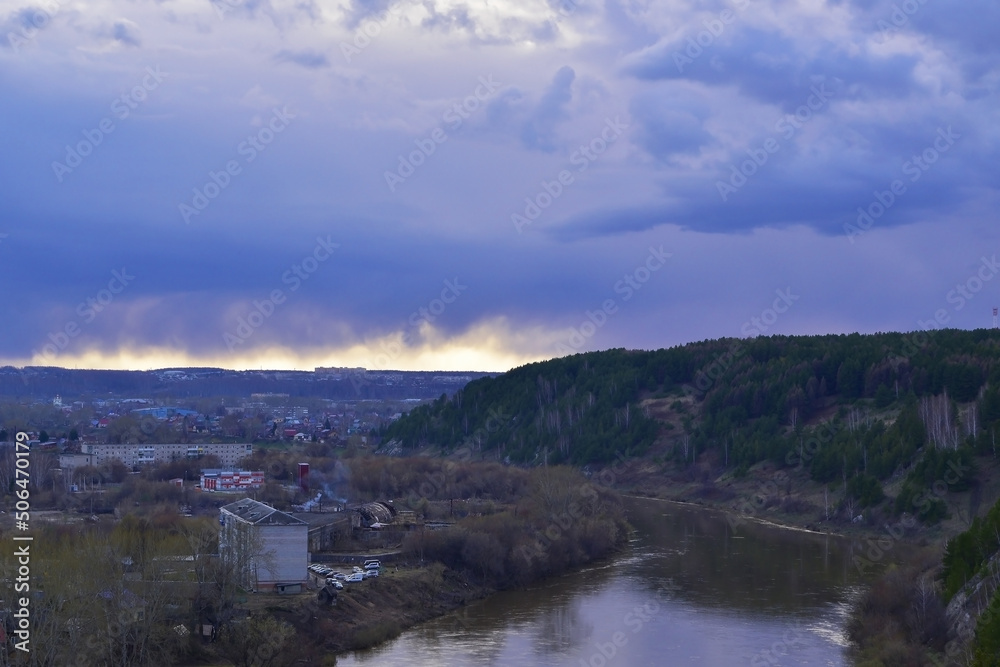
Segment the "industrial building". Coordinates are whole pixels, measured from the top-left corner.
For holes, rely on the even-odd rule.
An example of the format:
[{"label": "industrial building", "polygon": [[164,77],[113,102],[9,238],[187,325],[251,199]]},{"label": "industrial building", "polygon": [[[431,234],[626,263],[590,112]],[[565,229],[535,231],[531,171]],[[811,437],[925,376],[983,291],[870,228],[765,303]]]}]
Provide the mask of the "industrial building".
[{"label": "industrial building", "polygon": [[220,557],[236,569],[238,579],[245,589],[256,591],[298,592],[308,579],[308,525],[303,521],[263,503],[248,498],[220,507]]}]

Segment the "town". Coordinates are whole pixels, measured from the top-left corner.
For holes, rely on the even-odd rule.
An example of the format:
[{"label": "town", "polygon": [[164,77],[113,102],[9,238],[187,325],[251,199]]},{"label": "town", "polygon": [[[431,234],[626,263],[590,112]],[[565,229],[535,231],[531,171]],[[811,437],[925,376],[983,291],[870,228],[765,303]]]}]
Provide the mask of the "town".
[{"label": "town", "polygon": [[[322,664],[342,652],[379,644],[411,625],[446,612],[500,588],[528,583],[592,555],[582,550],[572,560],[542,564],[538,544],[552,508],[543,505],[537,490],[550,485],[568,497],[579,489],[555,468],[544,482],[524,467],[480,460],[414,456],[397,440],[383,437],[387,428],[417,406],[436,402],[478,374],[377,374],[358,369],[323,369],[284,380],[286,390],[212,396],[185,389],[220,375],[211,369],[167,369],[146,374],[147,396],[107,392],[90,376],[85,392],[23,397],[0,395],[0,485],[9,490],[22,472],[25,498],[30,488],[30,512],[14,512],[19,496],[7,493],[0,516],[0,534],[16,536],[30,524],[32,551],[30,597],[21,598],[32,615],[31,646],[65,646],[66,627],[93,638],[73,648],[93,663],[163,664],[158,656],[169,656],[173,664],[245,664],[240,657],[253,645],[260,664]],[[368,387],[395,388],[417,396],[402,398],[326,398],[308,394],[301,386],[324,387],[345,377],[361,379]],[[0,628],[11,653],[20,621],[14,598],[0,601]],[[607,526],[609,537],[594,552],[607,553],[624,539],[623,519],[617,515]],[[586,494],[584,513],[606,513],[609,492]],[[62,369],[29,369],[30,382],[45,385],[47,375]],[[265,388],[272,386],[283,373],[264,374]],[[10,554],[0,557],[0,566],[17,569]],[[68,656],[53,647],[58,663]]]}]

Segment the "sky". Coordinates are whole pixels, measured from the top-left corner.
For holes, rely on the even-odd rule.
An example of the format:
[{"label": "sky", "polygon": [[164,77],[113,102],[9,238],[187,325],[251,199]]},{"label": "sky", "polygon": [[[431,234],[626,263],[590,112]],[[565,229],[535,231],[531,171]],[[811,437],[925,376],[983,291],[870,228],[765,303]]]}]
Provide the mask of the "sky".
[{"label": "sky", "polygon": [[376,369],[495,371],[576,352],[611,348],[656,349],[710,338],[991,327],[999,299],[997,214],[1000,183],[1000,6],[994,0],[725,0],[701,2],[658,0],[388,0],[336,2],[265,0],[0,0],[0,265],[2,273],[0,364],[139,369],[185,366],[274,369],[346,366]]}]

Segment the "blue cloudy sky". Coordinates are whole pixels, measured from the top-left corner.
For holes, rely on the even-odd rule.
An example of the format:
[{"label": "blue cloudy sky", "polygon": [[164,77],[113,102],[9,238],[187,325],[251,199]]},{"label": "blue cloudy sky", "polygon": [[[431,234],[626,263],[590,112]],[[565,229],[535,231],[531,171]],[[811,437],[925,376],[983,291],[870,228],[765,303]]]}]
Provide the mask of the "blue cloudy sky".
[{"label": "blue cloudy sky", "polygon": [[0,259],[3,281],[0,363],[139,369],[179,365],[285,368],[343,365],[373,368],[498,370],[575,351],[622,347],[651,349],[722,336],[913,330],[932,321],[967,329],[992,325],[992,306],[1000,305],[997,218],[1000,177],[1000,7],[994,0],[725,0],[702,2],[651,0],[414,0],[328,3],[309,0],[0,0]]}]

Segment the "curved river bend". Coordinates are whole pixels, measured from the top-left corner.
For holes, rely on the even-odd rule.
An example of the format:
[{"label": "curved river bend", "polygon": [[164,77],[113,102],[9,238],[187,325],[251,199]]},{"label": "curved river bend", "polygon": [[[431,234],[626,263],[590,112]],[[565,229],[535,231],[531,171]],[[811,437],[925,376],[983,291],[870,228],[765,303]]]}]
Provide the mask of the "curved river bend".
[{"label": "curved river bend", "polygon": [[724,514],[711,510],[648,499],[628,499],[629,518],[636,531],[629,549],[612,561],[558,578],[531,589],[499,593],[449,615],[413,628],[382,647],[339,657],[338,666],[416,666],[481,667],[486,665],[529,667],[737,666],[764,667],[802,665],[835,667],[847,664],[844,630],[850,601],[865,580],[851,565],[852,542],[847,539],[746,522],[733,531]]}]

